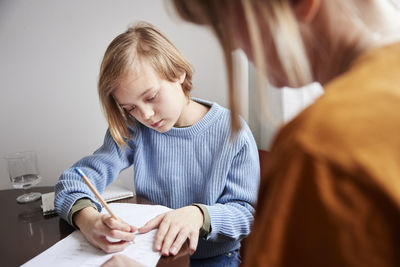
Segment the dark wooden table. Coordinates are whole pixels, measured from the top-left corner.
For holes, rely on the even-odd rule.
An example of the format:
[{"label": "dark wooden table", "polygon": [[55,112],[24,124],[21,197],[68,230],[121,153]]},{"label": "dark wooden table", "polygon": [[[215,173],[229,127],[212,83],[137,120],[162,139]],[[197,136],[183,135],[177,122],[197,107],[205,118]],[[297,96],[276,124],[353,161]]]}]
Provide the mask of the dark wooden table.
[{"label": "dark wooden table", "polygon": [[[0,265],[5,267],[12,266],[19,266],[36,256],[73,232],[74,230],[68,223],[56,215],[44,216],[41,209],[41,200],[25,204],[20,204],[16,202],[16,197],[22,194],[24,190],[11,189],[9,190],[0,190],[0,209],[2,213],[0,221]],[[161,257],[157,265],[158,267],[177,266],[189,266],[190,262],[189,257],[189,250],[186,243],[175,257]],[[125,203],[150,204],[150,202],[140,197],[135,197],[127,199],[116,201]],[[34,190],[43,193],[54,191],[54,187],[35,187]]]}]

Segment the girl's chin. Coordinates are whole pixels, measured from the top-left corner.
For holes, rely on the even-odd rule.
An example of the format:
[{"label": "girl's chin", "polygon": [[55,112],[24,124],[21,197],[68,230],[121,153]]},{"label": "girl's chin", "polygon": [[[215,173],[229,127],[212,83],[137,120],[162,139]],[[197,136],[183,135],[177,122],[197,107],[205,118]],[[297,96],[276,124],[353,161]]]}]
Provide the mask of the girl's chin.
[{"label": "girl's chin", "polygon": [[160,126],[155,128],[151,128],[154,130],[158,132],[163,133],[168,132],[172,127],[164,125],[162,125]]}]

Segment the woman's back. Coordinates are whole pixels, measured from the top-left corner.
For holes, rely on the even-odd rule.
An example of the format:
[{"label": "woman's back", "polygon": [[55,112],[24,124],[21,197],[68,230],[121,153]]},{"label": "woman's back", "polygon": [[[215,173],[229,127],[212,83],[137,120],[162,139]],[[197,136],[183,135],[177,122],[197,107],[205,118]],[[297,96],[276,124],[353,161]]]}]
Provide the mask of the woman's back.
[{"label": "woman's back", "polygon": [[364,54],[354,62],[349,71],[326,85],[326,93],[313,105],[282,130],[273,146],[267,173],[262,180],[257,209],[255,226],[249,242],[255,245],[246,252],[246,266],[298,266],[398,266],[400,262],[400,179],[400,112],[397,112],[400,103],[400,42],[387,47],[376,49]]}]

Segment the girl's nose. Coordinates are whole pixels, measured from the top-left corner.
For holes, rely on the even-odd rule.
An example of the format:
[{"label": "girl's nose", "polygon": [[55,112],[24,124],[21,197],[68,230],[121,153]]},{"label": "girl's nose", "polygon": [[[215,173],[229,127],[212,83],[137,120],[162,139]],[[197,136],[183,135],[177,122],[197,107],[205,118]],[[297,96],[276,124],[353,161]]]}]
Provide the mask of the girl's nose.
[{"label": "girl's nose", "polygon": [[142,111],[141,109],[142,116],[145,120],[149,120],[154,114],[154,110],[151,107],[147,106],[148,107],[143,107]]}]

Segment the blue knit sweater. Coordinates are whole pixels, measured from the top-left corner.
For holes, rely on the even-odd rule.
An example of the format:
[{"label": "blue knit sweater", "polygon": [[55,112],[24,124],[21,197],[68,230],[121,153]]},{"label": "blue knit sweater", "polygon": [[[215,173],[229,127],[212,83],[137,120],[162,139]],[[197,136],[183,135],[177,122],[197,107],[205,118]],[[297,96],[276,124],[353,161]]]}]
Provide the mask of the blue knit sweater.
[{"label": "blue knit sweater", "polygon": [[211,231],[206,238],[201,238],[193,258],[204,258],[218,255],[239,248],[241,240],[249,234],[254,212],[253,206],[256,202],[259,182],[259,166],[258,151],[253,137],[246,123],[242,120],[242,128],[235,139],[231,140],[230,135],[230,112],[217,104],[195,98],[195,101],[211,106],[207,114],[198,122],[190,127],[180,128],[174,128],[163,134],[139,124],[129,128],[132,138],[127,142],[129,146],[121,150],[107,130],[103,145],[92,155],[85,157],[63,173],[56,185],[56,193],[55,206],[61,217],[68,221],[67,217],[74,202],[83,197],[90,198],[101,211],[101,205],[72,167],[79,166],[101,193],[106,186],[115,180],[121,171],[134,164],[134,178],[136,193],[155,203],[175,209],[195,203],[203,203],[209,212],[211,223]]}]

